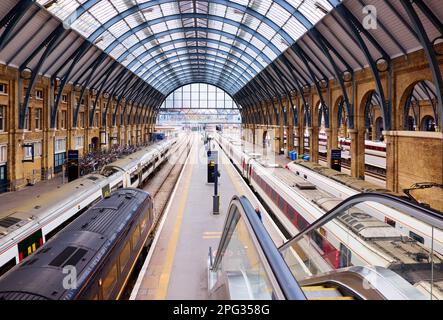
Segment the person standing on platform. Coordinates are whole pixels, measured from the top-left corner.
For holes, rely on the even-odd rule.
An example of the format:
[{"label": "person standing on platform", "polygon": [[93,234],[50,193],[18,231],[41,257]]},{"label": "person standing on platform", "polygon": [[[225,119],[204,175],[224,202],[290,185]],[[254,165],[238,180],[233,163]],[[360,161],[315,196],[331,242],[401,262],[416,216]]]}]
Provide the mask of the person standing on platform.
[{"label": "person standing on platform", "polygon": [[262,218],[260,210],[258,206],[257,206],[255,210],[256,213],[260,221],[262,222]]}]

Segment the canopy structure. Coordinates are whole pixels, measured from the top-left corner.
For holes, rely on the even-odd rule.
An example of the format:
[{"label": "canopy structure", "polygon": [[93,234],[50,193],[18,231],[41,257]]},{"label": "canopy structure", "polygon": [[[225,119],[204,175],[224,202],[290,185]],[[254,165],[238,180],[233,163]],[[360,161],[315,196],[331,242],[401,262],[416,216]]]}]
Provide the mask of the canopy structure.
[{"label": "canopy structure", "polygon": [[[349,118],[349,127],[353,128],[353,107],[345,82],[352,82],[355,71],[366,68],[371,71],[383,116],[385,130],[391,127],[391,97],[382,84],[381,74],[390,70],[392,58],[423,49],[429,61],[439,114],[443,108],[443,82],[436,58],[435,45],[443,40],[443,9],[439,0],[342,0],[290,0],[286,1],[250,0],[173,1],[169,0],[2,0],[0,6],[0,26],[3,31],[0,37],[0,55],[2,63],[18,67],[21,72],[29,68],[32,73],[30,92],[37,74],[47,75],[62,82],[60,88],[69,82],[118,99],[139,99],[142,104],[158,109],[168,95],[178,88],[191,83],[205,83],[217,86],[227,92],[244,110],[263,101],[279,101],[281,97],[316,90],[326,115],[328,107],[323,92],[330,84],[330,80],[337,80],[343,94],[343,105]],[[284,111],[285,107],[280,103],[279,109],[274,114]],[[309,108],[313,108],[308,101],[302,101]]]},{"label": "canopy structure", "polygon": [[232,95],[247,83],[333,8],[328,0],[313,0],[271,1],[267,0],[203,1],[137,0],[37,0],[68,26],[74,29],[166,96],[176,88],[191,82],[207,82],[217,85]]}]

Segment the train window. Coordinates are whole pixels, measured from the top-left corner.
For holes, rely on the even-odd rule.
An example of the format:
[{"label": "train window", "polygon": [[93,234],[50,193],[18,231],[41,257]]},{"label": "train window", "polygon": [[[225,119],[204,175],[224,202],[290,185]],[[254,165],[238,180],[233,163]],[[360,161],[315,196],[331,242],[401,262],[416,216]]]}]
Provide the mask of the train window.
[{"label": "train window", "polygon": [[131,176],[130,181],[131,185],[135,183],[138,179],[138,175],[135,173],[132,175]]},{"label": "train window", "polygon": [[351,257],[352,253],[351,252],[346,246],[341,243],[340,244],[340,254],[337,268],[342,268],[347,267],[351,265]]},{"label": "train window", "polygon": [[125,245],[120,255],[120,266],[121,270],[123,270],[129,260],[130,254],[131,253],[130,242],[128,241]]},{"label": "train window", "polygon": [[267,192],[268,196],[270,196],[271,198],[272,193],[272,189],[270,185],[268,183],[267,188]]},{"label": "train window", "polygon": [[278,199],[277,196],[278,196],[276,191],[274,190],[272,190],[272,198],[275,203],[277,203]]},{"label": "train window", "polygon": [[418,242],[422,243],[423,245],[424,243],[424,238],[421,236],[411,231],[409,233],[410,237]]},{"label": "train window", "polygon": [[113,288],[113,287],[117,281],[117,265],[114,263],[111,268],[102,282],[103,294],[104,299],[108,299],[110,295]]},{"label": "train window", "polygon": [[292,221],[294,218],[294,214],[295,210],[288,204],[287,209],[287,214],[286,214],[288,218]]},{"label": "train window", "polygon": [[7,263],[0,267],[0,276],[2,275],[8,271],[16,265],[16,259],[14,258],[13,258],[7,262]]},{"label": "train window", "polygon": [[139,226],[136,226],[136,227],[133,232],[132,239],[132,243],[133,249],[136,248],[140,237],[140,230]]},{"label": "train window", "polygon": [[145,228],[146,229],[148,217],[146,216],[144,216],[144,217],[140,224],[141,229],[141,233],[144,233]]},{"label": "train window", "polygon": [[322,251],[323,249],[323,237],[316,231],[312,232],[311,233],[311,238],[317,245]]},{"label": "train window", "polygon": [[297,226],[299,231],[302,231],[303,230],[309,225],[307,221],[300,215],[298,215],[297,222]]}]

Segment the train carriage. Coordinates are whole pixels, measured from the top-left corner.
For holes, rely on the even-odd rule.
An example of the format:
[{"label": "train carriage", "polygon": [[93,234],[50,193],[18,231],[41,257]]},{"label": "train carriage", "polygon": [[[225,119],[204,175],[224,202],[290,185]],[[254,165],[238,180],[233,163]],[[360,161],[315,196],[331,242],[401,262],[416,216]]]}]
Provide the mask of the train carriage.
[{"label": "train carriage", "polygon": [[0,276],[4,273],[33,253],[43,244],[74,219],[83,213],[92,205],[110,193],[121,188],[132,187],[138,187],[162,162],[168,158],[174,145],[177,143],[177,139],[170,139],[145,148],[104,167],[99,174],[90,174],[69,183],[61,185],[57,189],[38,195],[34,198],[28,200],[18,207],[0,214]]},{"label": "train carriage", "polygon": [[29,300],[41,299],[60,300],[85,299],[118,299],[121,295],[136,261],[152,229],[155,220],[152,199],[148,192],[136,189],[128,188],[118,190],[89,209],[82,215],[50,240],[32,256],[26,259],[6,274],[0,278],[0,299]]},{"label": "train carriage", "polygon": [[[397,268],[402,265],[405,270],[412,268],[420,262],[419,256],[429,256],[428,248],[433,247],[437,255],[436,260],[442,260],[443,244],[443,235],[439,230],[435,231],[432,239],[432,232],[427,225],[403,213],[377,203],[365,203],[359,205],[345,218],[330,223],[319,232],[313,232],[308,240],[316,248],[315,253],[330,263],[325,268],[341,268],[347,265],[374,265],[389,268]],[[310,193],[296,184],[291,184],[288,175],[288,170],[268,162],[264,159],[252,159],[241,148],[237,148],[231,143],[232,156],[229,156],[239,171],[255,191],[260,195],[287,230],[294,235],[322,216],[340,202],[359,191],[331,180],[293,162],[288,165],[288,169],[293,172],[294,181],[301,181],[300,185],[309,184],[316,189],[326,190],[327,192]],[[217,139],[227,150],[227,138],[219,134]],[[243,159],[241,164],[234,160],[239,158]],[[398,251],[399,246],[404,249]]]}]

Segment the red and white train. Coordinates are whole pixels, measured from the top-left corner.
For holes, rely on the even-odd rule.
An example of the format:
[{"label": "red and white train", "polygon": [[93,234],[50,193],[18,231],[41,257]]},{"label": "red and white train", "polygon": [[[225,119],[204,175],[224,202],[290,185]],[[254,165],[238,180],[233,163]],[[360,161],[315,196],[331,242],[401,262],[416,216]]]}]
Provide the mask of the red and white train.
[{"label": "red and white train", "polygon": [[[367,172],[375,174],[380,177],[386,176],[386,143],[378,141],[365,140],[365,164]],[[342,163],[345,167],[350,165],[350,159],[351,139],[339,138],[338,141],[338,146],[342,151]],[[319,152],[320,156],[326,159],[327,151],[327,138],[326,133],[320,132],[319,137]],[[309,137],[305,136],[305,144],[309,142]]]},{"label": "red and white train", "polygon": [[[318,252],[333,270],[349,266],[368,265],[393,269],[407,278],[417,265],[422,263],[421,257],[430,257],[429,248],[433,247],[435,260],[443,261],[443,230],[433,229],[428,225],[393,209],[376,203],[363,203],[350,213],[348,218],[336,219],[326,225],[322,232],[314,232],[312,238],[318,248]],[[251,153],[244,149],[243,143],[217,134],[215,139],[249,184],[264,201],[288,232],[294,235],[321,217],[343,200],[358,191],[332,183],[325,178],[292,163],[288,166],[290,170],[262,159],[260,155]],[[311,182],[314,187],[307,190],[297,186]]]}]

